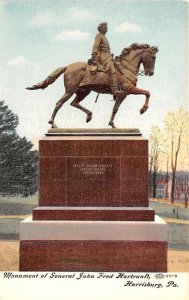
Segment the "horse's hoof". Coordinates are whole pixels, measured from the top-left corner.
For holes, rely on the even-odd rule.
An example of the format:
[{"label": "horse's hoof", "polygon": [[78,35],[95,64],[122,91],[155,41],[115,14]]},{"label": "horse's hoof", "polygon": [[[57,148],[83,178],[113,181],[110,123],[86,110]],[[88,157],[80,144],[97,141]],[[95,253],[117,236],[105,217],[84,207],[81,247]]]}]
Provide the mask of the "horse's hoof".
[{"label": "horse's hoof", "polygon": [[51,124],[51,128],[58,128],[58,126],[54,123],[55,122],[50,120],[48,123]]},{"label": "horse's hoof", "polygon": [[115,127],[114,122],[109,122],[109,125],[113,127],[111,128],[116,128],[116,125]]},{"label": "horse's hoof", "polygon": [[91,121],[92,117],[92,113],[91,113],[87,115],[86,122],[89,123],[87,122]]},{"label": "horse's hoof", "polygon": [[140,114],[142,114],[147,111],[148,107],[146,106],[142,107],[140,110]]},{"label": "horse's hoof", "polygon": [[36,90],[38,88],[36,87],[38,86],[34,85],[30,87],[26,87],[27,90]]}]

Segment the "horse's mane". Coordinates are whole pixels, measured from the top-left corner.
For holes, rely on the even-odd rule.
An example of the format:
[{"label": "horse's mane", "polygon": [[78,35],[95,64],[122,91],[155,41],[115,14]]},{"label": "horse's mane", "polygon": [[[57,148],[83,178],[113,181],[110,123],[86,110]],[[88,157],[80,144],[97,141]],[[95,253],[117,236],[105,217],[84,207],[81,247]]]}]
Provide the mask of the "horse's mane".
[{"label": "horse's mane", "polygon": [[151,47],[149,44],[144,44],[134,43],[130,45],[130,46],[123,49],[121,55],[125,55],[124,56],[129,54],[131,51],[135,50],[144,49],[148,49],[148,48],[152,50],[157,52],[158,50],[158,48],[154,46]]}]

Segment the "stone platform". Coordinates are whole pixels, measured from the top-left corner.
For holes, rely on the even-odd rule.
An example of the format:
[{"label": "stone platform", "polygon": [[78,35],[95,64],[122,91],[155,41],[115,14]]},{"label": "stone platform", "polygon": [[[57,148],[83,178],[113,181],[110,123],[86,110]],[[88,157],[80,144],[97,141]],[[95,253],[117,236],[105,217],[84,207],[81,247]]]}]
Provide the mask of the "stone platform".
[{"label": "stone platform", "polygon": [[167,255],[166,224],[158,217],[154,217],[154,210],[149,208],[148,189],[148,141],[142,137],[138,129],[125,130],[103,129],[88,130],[84,129],[76,130],[72,129],[68,130],[50,129],[45,138],[39,141],[39,206],[33,210],[32,218],[22,221],[20,227],[20,271],[84,271],[167,272]]},{"label": "stone platform", "polygon": [[46,136],[141,136],[140,130],[137,128],[123,128],[125,129],[119,128],[113,128],[115,129],[109,128],[95,128],[91,129],[83,128],[65,128],[52,128],[47,131]]}]

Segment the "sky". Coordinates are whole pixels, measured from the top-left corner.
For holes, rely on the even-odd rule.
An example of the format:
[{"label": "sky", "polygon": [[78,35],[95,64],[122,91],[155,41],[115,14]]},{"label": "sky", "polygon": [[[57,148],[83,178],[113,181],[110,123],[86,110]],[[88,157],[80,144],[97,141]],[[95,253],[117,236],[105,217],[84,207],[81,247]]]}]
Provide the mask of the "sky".
[{"label": "sky", "polygon": [[[168,111],[178,109],[181,105],[188,110],[188,92],[187,87],[188,79],[187,68],[188,64],[187,55],[188,3],[184,1],[159,1],[91,0],[68,0],[0,0],[0,97],[19,118],[18,134],[25,136],[37,147],[39,139],[43,138],[50,126],[48,122],[56,103],[64,93],[63,76],[45,90],[29,91],[24,88],[41,81],[57,67],[65,66],[78,61],[87,61],[91,56],[91,50],[97,30],[97,25],[102,22],[108,22],[108,30],[107,37],[109,41],[112,53],[119,55],[124,48],[135,42],[147,43],[160,49],[157,54],[154,77],[139,77],[137,87],[150,90],[151,96],[149,110],[144,114],[140,116],[139,111],[145,100],[144,96],[129,95],[122,104],[115,118],[115,123],[118,128],[139,128],[144,137],[148,137],[152,126],[163,126],[163,120]],[[114,103],[111,95],[100,95],[96,104],[95,102],[96,94],[92,92],[81,104],[93,112],[93,118],[91,122],[85,123],[86,115],[81,111],[69,105],[74,96],[60,109],[55,120],[59,127],[68,128],[107,128]]]}]

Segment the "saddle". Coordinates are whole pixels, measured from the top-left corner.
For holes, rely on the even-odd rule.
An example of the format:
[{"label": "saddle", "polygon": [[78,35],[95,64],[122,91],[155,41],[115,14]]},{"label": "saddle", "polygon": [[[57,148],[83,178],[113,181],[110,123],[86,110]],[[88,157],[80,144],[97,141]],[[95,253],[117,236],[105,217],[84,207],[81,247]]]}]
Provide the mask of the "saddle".
[{"label": "saddle", "polygon": [[[97,85],[110,86],[110,77],[108,73],[103,71],[98,65],[95,65],[91,63],[88,63],[87,66],[85,74],[79,86],[80,87],[86,86],[89,85]],[[121,90],[129,91],[132,87],[136,85],[136,82],[132,82],[134,81],[130,78],[124,77],[119,68],[120,67],[115,64],[116,72],[118,83],[118,84]]]},{"label": "saddle", "polygon": [[80,87],[88,85],[110,85],[110,81],[109,76],[106,72],[99,71],[97,65],[92,64],[88,64],[86,70],[84,77],[83,77],[81,82],[79,86]]}]

